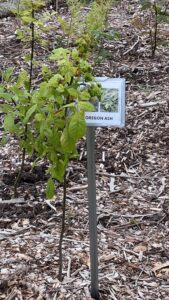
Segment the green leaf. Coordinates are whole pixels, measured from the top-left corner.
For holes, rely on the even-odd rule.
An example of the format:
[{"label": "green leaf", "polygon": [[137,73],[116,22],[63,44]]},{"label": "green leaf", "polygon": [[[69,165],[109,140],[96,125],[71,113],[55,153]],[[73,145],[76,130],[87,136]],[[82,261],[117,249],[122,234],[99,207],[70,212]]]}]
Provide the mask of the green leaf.
[{"label": "green leaf", "polygon": [[49,71],[49,69],[47,65],[43,65],[42,68],[42,73],[48,73]]},{"label": "green leaf", "polygon": [[32,17],[28,16],[22,16],[22,21],[27,24],[33,22],[34,20]]},{"label": "green leaf", "polygon": [[56,49],[53,50],[51,55],[49,56],[50,60],[60,60],[64,58],[67,58],[67,56],[70,52],[68,49],[60,48]]},{"label": "green leaf", "polygon": [[2,76],[4,81],[8,81],[12,75],[13,73],[13,68],[10,67],[8,68],[4,71],[2,72]]},{"label": "green leaf", "polygon": [[68,84],[70,83],[72,78],[72,74],[69,72],[68,71],[65,75],[65,79]]},{"label": "green leaf", "polygon": [[33,154],[33,148],[32,144],[31,144],[29,139],[27,139],[23,145],[22,147],[25,148],[27,153],[29,154]]},{"label": "green leaf", "polygon": [[145,10],[152,7],[150,6],[152,5],[150,0],[140,0],[140,4],[141,4],[143,10]]},{"label": "green leaf", "polygon": [[4,135],[4,137],[3,135],[0,141],[0,145],[3,146],[9,141],[9,137]]},{"label": "green leaf", "polygon": [[12,94],[0,92],[0,98],[4,99],[5,100],[10,101],[12,98]]},{"label": "green leaf", "polygon": [[26,124],[29,120],[33,114],[36,110],[37,108],[37,104],[35,104],[31,107],[30,107],[26,114],[25,119],[24,117],[23,123]]},{"label": "green leaf", "polygon": [[39,95],[40,97],[44,98],[48,96],[48,83],[47,82],[43,82],[40,84]]},{"label": "green leaf", "polygon": [[55,165],[50,168],[49,167],[49,172],[52,176],[54,178],[60,181],[61,182],[63,182],[64,178],[65,170],[66,170],[66,166],[65,162],[61,159],[59,159],[56,164],[57,165]]},{"label": "green leaf", "polygon": [[48,183],[47,181],[46,195],[48,199],[51,199],[55,194],[55,187],[54,182],[52,178],[49,178]]},{"label": "green leaf", "polygon": [[35,120],[39,122],[40,122],[44,119],[44,115],[40,113],[37,113],[35,116]]},{"label": "green leaf", "polygon": [[80,101],[79,103],[78,101],[78,105],[80,109],[81,110],[87,112],[91,111],[95,111],[95,109],[92,103],[84,101]]},{"label": "green leaf", "polygon": [[62,119],[58,119],[58,117],[54,122],[55,126],[57,126],[57,128],[64,128],[65,122],[66,121]]},{"label": "green leaf", "polygon": [[49,86],[51,86],[56,87],[60,80],[61,81],[64,79],[63,76],[60,75],[60,74],[56,74],[49,80],[48,85]]},{"label": "green leaf", "polygon": [[0,93],[3,93],[4,91],[4,87],[1,83],[0,85]]},{"label": "green leaf", "polygon": [[17,37],[19,40],[23,40],[24,36],[24,34],[23,30],[17,29],[16,32]]},{"label": "green leaf", "polygon": [[65,108],[69,108],[76,107],[76,103],[74,102],[72,102],[68,104],[62,106],[63,110]]},{"label": "green leaf", "polygon": [[67,164],[65,164],[65,161],[64,161],[60,159],[59,158],[57,166],[58,170],[58,175],[57,176],[58,180],[63,182],[66,169]]},{"label": "green leaf", "polygon": [[75,61],[76,60],[79,58],[79,53],[77,49],[75,48],[73,48],[72,53],[72,57]]},{"label": "green leaf", "polygon": [[70,31],[70,26],[68,22],[64,19],[62,19],[64,18],[58,15],[58,22],[60,23],[61,27],[66,34],[68,34]]},{"label": "green leaf", "polygon": [[90,94],[86,91],[81,91],[83,92],[80,92],[79,96],[80,100],[85,101],[86,100],[90,100],[91,98]]},{"label": "green leaf", "polygon": [[75,142],[76,142],[74,138],[70,134],[67,127],[66,127],[63,132],[61,136],[61,140],[60,138],[62,148],[63,148],[64,153],[69,153],[69,154],[75,151]]},{"label": "green leaf", "polygon": [[13,111],[14,108],[12,108],[14,107],[9,104],[3,103],[5,104],[0,104],[0,111],[4,113],[8,113],[12,111]]},{"label": "green leaf", "polygon": [[60,94],[64,93],[65,89],[63,85],[62,84],[58,84],[60,85],[57,87],[57,92],[61,93]]},{"label": "green leaf", "polygon": [[77,140],[81,138],[85,135],[86,129],[86,124],[85,119],[83,114],[79,112],[78,112],[74,114],[71,118],[68,129],[69,131],[69,135],[70,135],[72,139]]},{"label": "green leaf", "polygon": [[77,89],[76,89],[72,87],[71,86],[68,90],[69,95],[76,98],[78,97],[78,93]]},{"label": "green leaf", "polygon": [[14,116],[10,114],[5,116],[3,124],[5,131],[9,131],[10,133],[14,133],[15,131]]}]

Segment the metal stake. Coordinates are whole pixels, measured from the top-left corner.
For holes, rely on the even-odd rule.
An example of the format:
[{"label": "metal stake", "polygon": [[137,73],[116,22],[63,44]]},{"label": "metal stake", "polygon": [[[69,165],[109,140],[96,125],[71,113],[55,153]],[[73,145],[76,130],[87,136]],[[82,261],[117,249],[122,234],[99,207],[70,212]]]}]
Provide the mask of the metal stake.
[{"label": "metal stake", "polygon": [[96,204],[96,189],[95,168],[95,127],[87,127],[87,158],[88,180],[88,194],[89,216],[89,226],[90,248],[90,254],[91,276],[91,295],[95,300],[99,300],[98,276],[98,264],[97,243],[97,225]]}]

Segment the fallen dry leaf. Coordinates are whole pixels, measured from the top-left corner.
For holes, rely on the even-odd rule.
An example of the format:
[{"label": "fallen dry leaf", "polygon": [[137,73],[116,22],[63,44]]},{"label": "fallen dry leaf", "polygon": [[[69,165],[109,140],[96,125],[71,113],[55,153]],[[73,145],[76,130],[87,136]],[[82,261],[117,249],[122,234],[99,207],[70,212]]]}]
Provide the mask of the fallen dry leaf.
[{"label": "fallen dry leaf", "polygon": [[154,273],[156,277],[160,277],[164,275],[167,275],[168,277],[169,273],[169,261],[168,261],[164,263],[156,263],[155,267],[151,270],[154,272]]},{"label": "fallen dry leaf", "polygon": [[147,251],[148,247],[146,244],[139,244],[135,246],[133,250],[133,251],[138,252],[143,252]]}]

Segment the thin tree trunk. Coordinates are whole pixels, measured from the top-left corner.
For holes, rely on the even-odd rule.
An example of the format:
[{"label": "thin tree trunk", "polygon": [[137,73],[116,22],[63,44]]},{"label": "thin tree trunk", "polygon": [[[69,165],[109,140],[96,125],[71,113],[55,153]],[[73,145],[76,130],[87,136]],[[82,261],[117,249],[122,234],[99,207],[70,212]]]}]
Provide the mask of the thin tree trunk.
[{"label": "thin tree trunk", "polygon": [[59,0],[55,0],[51,1],[53,2],[53,9],[56,11],[58,11],[59,5],[58,4]]},{"label": "thin tree trunk", "polygon": [[153,38],[152,51],[152,58],[154,58],[156,49],[157,47],[157,39],[158,23],[158,19],[157,21],[158,13],[156,3],[153,4],[153,5],[155,16],[154,32]]},{"label": "thin tree trunk", "polygon": [[66,207],[66,175],[64,176],[63,191],[63,197],[62,214],[62,221],[60,237],[59,242],[59,269],[58,278],[61,282],[62,280],[63,263],[63,255],[62,250],[63,238],[65,230],[65,223]]},{"label": "thin tree trunk", "polygon": [[[31,31],[31,55],[30,62],[29,79],[29,94],[31,93],[32,85],[33,66],[34,53],[35,35],[35,30],[33,21],[30,25]],[[26,151],[25,146],[22,150],[22,157],[21,166],[17,177],[15,181],[14,188],[14,197],[16,198],[18,194],[17,191],[21,178],[24,167],[25,161]],[[26,123],[24,132],[24,136],[23,140],[26,141],[27,139],[28,126]],[[34,10],[32,5],[32,19],[34,19]]]},{"label": "thin tree trunk", "polygon": [[23,148],[22,153],[22,157],[20,169],[18,173],[17,177],[14,184],[14,198],[17,198],[18,194],[17,190],[21,179],[22,173],[24,168],[25,158],[26,153],[25,148]]}]

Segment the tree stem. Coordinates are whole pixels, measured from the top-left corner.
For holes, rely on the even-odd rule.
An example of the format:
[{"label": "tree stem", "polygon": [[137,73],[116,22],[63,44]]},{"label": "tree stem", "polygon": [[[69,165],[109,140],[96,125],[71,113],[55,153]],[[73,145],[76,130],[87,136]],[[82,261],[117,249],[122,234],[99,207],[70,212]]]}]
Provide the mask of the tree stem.
[{"label": "tree stem", "polygon": [[[30,24],[31,32],[31,55],[30,62],[29,79],[29,88],[28,92],[31,93],[32,85],[33,66],[34,53],[35,35],[34,27],[34,23],[33,22]],[[22,150],[22,157],[21,166],[16,179],[15,181],[14,188],[14,197],[16,198],[18,194],[17,191],[21,178],[24,167],[25,161],[26,151],[25,146]],[[26,124],[24,130],[24,134],[23,141],[25,141],[27,140],[28,124]],[[32,4],[32,19],[34,19],[34,14],[33,1]],[[29,94],[29,99],[30,99],[30,95]]]},{"label": "tree stem", "polygon": [[156,49],[157,47],[157,37],[158,25],[158,21],[157,16],[158,18],[158,13],[156,3],[153,4],[153,5],[155,17],[154,31],[154,35],[152,47],[152,58],[154,58]]},{"label": "tree stem", "polygon": [[62,277],[63,263],[63,255],[62,250],[63,238],[65,230],[65,223],[66,207],[66,175],[64,176],[63,189],[63,197],[62,214],[62,219],[61,230],[59,242],[59,269],[58,278],[61,282],[62,281]]},{"label": "tree stem", "polygon": [[20,182],[22,173],[24,168],[25,158],[26,153],[25,148],[23,148],[22,153],[22,155],[21,166],[16,179],[15,181],[14,188],[14,196],[16,199],[18,195],[17,188],[18,190],[18,186]]}]

